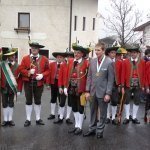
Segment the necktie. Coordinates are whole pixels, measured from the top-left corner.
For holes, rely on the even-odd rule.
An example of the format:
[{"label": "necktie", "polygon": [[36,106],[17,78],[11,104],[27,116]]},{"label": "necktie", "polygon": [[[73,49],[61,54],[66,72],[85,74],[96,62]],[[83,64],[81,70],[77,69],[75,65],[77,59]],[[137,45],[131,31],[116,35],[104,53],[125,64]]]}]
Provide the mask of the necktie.
[{"label": "necktie", "polygon": [[79,61],[74,61],[74,68],[77,66],[78,62]]},{"label": "necktie", "polygon": [[132,62],[135,67],[136,63],[134,59]]},{"label": "necktie", "polygon": [[57,68],[60,68],[60,64],[61,63],[57,64]]}]

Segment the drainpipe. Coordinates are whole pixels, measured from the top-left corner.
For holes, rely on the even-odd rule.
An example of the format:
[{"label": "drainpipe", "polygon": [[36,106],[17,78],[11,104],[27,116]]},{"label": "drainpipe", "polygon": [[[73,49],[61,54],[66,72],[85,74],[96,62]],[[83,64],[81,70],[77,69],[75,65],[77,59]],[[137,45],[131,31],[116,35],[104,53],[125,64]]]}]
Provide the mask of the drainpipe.
[{"label": "drainpipe", "polygon": [[70,23],[69,36],[69,51],[71,51],[71,44],[72,30],[72,8],[73,0],[70,0]]}]

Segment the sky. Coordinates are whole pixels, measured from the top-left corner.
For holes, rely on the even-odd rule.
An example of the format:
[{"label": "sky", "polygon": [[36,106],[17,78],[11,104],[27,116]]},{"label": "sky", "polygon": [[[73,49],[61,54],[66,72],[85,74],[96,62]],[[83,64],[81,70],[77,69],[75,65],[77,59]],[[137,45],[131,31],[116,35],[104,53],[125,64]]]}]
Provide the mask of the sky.
[{"label": "sky", "polygon": [[[150,9],[149,0],[130,0],[134,3],[135,3],[136,6],[135,7],[142,12],[142,20],[141,25],[144,21],[145,23],[148,19],[147,16],[148,12],[150,15]],[[99,0],[98,10],[100,14],[104,15],[108,14],[107,13],[106,9],[110,9],[111,8],[110,5],[109,1],[111,0]],[[109,33],[106,33],[104,30],[105,27],[103,23],[103,19],[101,17],[100,22],[100,27],[101,25],[100,30],[100,34],[99,38],[103,38],[104,37],[109,36]]]}]

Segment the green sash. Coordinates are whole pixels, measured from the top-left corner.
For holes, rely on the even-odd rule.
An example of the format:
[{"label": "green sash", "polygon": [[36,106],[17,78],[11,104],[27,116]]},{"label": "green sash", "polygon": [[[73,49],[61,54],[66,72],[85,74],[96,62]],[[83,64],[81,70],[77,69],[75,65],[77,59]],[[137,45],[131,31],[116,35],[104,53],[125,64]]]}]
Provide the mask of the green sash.
[{"label": "green sash", "polygon": [[15,95],[17,92],[17,83],[15,78],[7,62],[3,61],[2,60],[1,67],[4,73],[6,79],[11,89],[12,89]]}]

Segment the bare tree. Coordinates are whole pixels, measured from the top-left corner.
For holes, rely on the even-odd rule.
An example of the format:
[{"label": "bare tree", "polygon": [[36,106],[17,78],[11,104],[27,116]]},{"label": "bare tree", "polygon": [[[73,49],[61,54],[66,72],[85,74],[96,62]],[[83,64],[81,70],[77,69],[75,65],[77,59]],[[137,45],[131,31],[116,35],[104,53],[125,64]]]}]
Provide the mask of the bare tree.
[{"label": "bare tree", "polygon": [[109,16],[105,17],[104,22],[107,28],[107,30],[111,31],[111,34],[117,34],[118,37],[120,42],[121,46],[125,47],[127,43],[131,42],[132,41],[133,43],[133,40],[137,33],[136,33],[132,30],[138,25],[141,20],[141,13],[137,10],[135,9],[135,5],[131,3],[133,1],[129,0],[110,0],[111,6],[111,7],[108,11],[107,9],[108,15]]}]

